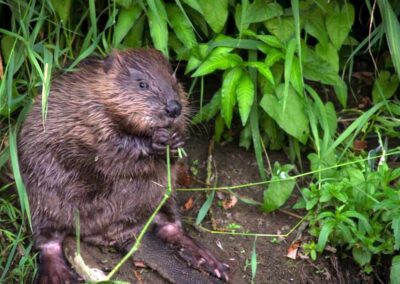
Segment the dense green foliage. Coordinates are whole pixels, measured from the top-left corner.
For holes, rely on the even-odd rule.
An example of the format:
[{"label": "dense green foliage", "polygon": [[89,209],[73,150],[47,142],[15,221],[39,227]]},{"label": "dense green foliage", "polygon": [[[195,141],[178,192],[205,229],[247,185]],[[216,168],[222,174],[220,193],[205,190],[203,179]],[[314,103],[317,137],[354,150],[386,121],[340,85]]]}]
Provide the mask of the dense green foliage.
[{"label": "dense green foliage", "polygon": [[[29,207],[23,183],[19,172],[16,144],[16,133],[33,97],[38,95],[43,97],[43,120],[45,116],[52,72],[68,64],[68,72],[85,58],[94,54],[104,56],[114,48],[154,46],[175,62],[179,61],[193,81],[190,90],[200,88],[199,112],[192,118],[193,125],[214,120],[214,137],[216,141],[231,138],[232,130],[240,131],[240,145],[247,148],[253,147],[262,180],[271,180],[264,193],[264,200],[258,202],[262,210],[269,212],[281,207],[293,192],[295,180],[288,175],[293,166],[276,164],[266,175],[263,153],[269,150],[286,150],[292,161],[301,163],[302,151],[307,151],[312,172],[311,184],[302,190],[303,199],[296,206],[306,209],[311,233],[317,239],[307,246],[313,256],[323,251],[327,242],[351,250],[356,261],[369,272],[373,255],[397,254],[400,246],[400,201],[398,197],[400,171],[392,166],[387,155],[399,154],[400,148],[390,149],[387,143],[388,138],[399,140],[400,104],[397,98],[400,64],[400,26],[397,19],[398,1],[379,0],[375,13],[380,13],[382,21],[373,25],[367,37],[361,38],[352,32],[360,5],[357,1],[295,0],[287,1],[251,0],[178,0],[174,1],[148,0],[83,1],[77,0],[10,1],[0,1],[0,80],[0,112],[2,143],[0,162],[1,168],[10,160],[18,192],[19,210],[14,205],[16,196],[7,194],[5,189],[0,189],[0,233],[1,253],[8,256],[0,260],[1,281],[12,282],[29,278],[35,263],[29,256],[31,245],[21,246],[30,220]],[[350,81],[355,59],[369,52],[380,55],[377,62],[371,96],[372,108],[363,109],[349,103],[349,94],[360,100],[352,91]],[[208,102],[204,98],[204,83],[208,77],[220,77],[221,84]],[[353,143],[368,139],[380,146],[374,150],[354,149]],[[352,117],[348,125],[338,123],[342,117]],[[365,7],[370,14],[373,10],[372,3],[365,1]],[[208,198],[205,208],[209,208],[212,199]],[[393,277],[399,273],[393,265]],[[22,227],[16,223],[28,220]]]}]

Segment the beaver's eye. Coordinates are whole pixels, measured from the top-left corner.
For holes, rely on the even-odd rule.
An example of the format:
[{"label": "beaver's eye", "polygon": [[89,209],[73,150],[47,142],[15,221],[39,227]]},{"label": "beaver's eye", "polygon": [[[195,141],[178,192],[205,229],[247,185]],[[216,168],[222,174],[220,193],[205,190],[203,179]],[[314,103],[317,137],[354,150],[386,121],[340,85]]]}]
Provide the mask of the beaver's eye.
[{"label": "beaver's eye", "polygon": [[146,82],[142,81],[140,81],[139,84],[139,88],[143,90],[147,90],[149,87],[149,86]]}]

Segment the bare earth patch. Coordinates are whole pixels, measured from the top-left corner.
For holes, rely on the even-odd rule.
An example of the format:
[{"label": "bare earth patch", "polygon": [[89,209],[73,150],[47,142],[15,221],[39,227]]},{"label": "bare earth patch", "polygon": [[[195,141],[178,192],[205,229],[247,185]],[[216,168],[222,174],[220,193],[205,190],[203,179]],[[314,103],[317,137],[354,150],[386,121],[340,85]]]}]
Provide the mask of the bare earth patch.
[{"label": "bare earth patch", "polygon": [[[338,264],[338,258],[334,253],[319,257],[315,263],[310,259],[302,259],[298,257],[294,260],[287,257],[288,250],[294,240],[300,236],[303,241],[307,233],[296,230],[288,238],[270,237],[258,237],[256,241],[256,247],[258,266],[254,283],[348,283],[353,282],[362,283],[355,269],[351,267],[344,267]],[[200,241],[223,259],[230,267],[230,273],[231,283],[251,283],[251,278],[250,260],[255,237],[213,234],[205,232],[192,226],[200,209],[207,196],[205,192],[188,192],[178,191],[178,198],[179,204],[183,211],[184,226],[191,236]],[[203,222],[203,226],[209,229],[225,229],[229,226],[240,226],[235,232],[245,232],[267,234],[284,234],[299,223],[300,217],[306,213],[292,210],[291,205],[297,200],[295,195],[282,210],[274,213],[262,213],[255,205],[247,205],[240,200],[229,209],[224,209],[219,200],[223,194],[216,194],[211,209]],[[223,146],[216,144],[213,154],[213,174],[217,181],[217,186],[228,186],[251,183],[259,181],[258,171],[253,152],[242,150],[234,142]],[[188,164],[196,174],[191,183],[190,188],[205,187],[207,161],[209,142],[207,137],[192,136],[185,148],[188,154]],[[154,272],[145,268],[135,268],[131,260],[123,266],[115,279],[128,281],[132,283],[169,283]],[[97,262],[97,266],[108,271],[118,262],[119,254],[115,252],[99,248],[84,246],[83,250],[89,249],[92,261]],[[239,194],[255,200],[262,201],[264,187],[259,186],[236,190]],[[287,159],[284,153],[269,153],[271,163],[278,161],[282,164],[287,163]]]}]

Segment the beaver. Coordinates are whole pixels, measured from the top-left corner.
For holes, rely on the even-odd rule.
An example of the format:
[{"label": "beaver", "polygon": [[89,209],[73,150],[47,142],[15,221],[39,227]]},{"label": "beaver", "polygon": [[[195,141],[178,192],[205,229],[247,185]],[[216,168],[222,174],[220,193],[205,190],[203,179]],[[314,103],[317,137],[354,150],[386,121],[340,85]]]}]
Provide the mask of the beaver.
[{"label": "beaver", "polygon": [[[104,59],[95,58],[87,59],[79,65],[76,72],[60,73],[54,77],[48,99],[47,118],[42,120],[41,99],[37,99],[21,128],[18,141],[19,159],[22,176],[26,186],[31,210],[33,233],[36,247],[39,251],[39,270],[36,283],[76,283],[76,278],[64,259],[62,245],[65,238],[76,233],[78,215],[81,241],[96,245],[112,246],[125,251],[129,249],[145,223],[164,196],[167,184],[166,145],[174,154],[183,144],[188,121],[187,95],[178,81],[167,59],[159,52],[153,49],[130,49],[123,51],[114,51]],[[209,272],[228,281],[227,266],[200,244],[184,232],[174,198],[169,198],[154,220],[154,234],[160,239],[184,251],[192,266]],[[176,181],[176,159],[171,160],[171,178],[173,186]]]}]

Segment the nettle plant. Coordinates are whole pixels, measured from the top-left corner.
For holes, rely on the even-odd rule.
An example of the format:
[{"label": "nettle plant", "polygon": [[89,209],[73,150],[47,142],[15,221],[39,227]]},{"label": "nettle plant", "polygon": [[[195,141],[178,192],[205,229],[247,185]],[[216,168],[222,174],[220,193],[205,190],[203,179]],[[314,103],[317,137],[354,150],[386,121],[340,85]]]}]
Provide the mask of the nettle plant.
[{"label": "nettle plant", "polygon": [[[193,119],[194,124],[215,118],[215,139],[219,140],[226,129],[231,129],[233,119],[237,113],[242,125],[240,144],[247,148],[253,143],[261,177],[266,179],[262,154],[262,142],[271,149],[280,149],[289,142],[289,152],[293,158],[300,157],[300,143],[305,144],[310,138],[311,117],[315,117],[321,112],[327,115],[326,132],[331,141],[335,134],[337,117],[334,105],[330,102],[323,104],[309,83],[313,81],[332,86],[341,105],[345,108],[347,100],[347,86],[339,75],[339,52],[343,46],[354,42],[349,33],[354,21],[354,7],[348,3],[340,4],[336,2],[318,1],[300,1],[298,6],[292,6],[292,10],[286,10],[277,3],[253,2],[243,1],[235,6],[235,22],[237,30],[237,38],[220,35],[211,41],[197,46],[188,61],[186,72],[193,72],[192,77],[204,76],[222,70],[222,85],[208,104],[204,105]],[[294,182],[283,187],[271,185],[265,192],[263,208],[267,211],[271,211],[282,205],[292,193]],[[279,200],[270,198],[277,195]],[[281,172],[275,168],[273,172]]]}]

